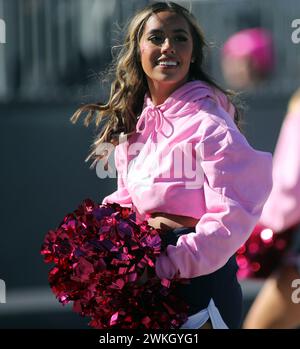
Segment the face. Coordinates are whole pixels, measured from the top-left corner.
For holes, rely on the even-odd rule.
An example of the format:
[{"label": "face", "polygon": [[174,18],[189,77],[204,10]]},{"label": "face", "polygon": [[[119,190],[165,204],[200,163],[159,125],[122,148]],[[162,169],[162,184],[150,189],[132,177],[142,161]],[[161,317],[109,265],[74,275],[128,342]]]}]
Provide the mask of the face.
[{"label": "face", "polygon": [[251,88],[254,83],[253,76],[254,76],[251,70],[250,61],[245,58],[238,58],[229,56],[225,56],[222,60],[222,69],[224,77],[226,81],[231,88],[238,89],[246,89]]},{"label": "face", "polygon": [[150,91],[154,89],[167,90],[170,94],[187,81],[190,65],[193,58],[193,41],[192,36],[188,22],[184,18],[177,14],[172,12],[165,11],[152,15],[148,20],[145,25],[144,31],[139,44],[141,59],[141,64],[147,79]]}]

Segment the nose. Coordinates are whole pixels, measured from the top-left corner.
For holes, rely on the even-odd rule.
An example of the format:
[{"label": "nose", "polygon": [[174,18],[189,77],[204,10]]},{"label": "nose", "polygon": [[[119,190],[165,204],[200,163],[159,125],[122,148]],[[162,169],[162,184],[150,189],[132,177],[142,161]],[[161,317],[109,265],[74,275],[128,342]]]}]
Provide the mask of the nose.
[{"label": "nose", "polygon": [[170,53],[174,54],[175,52],[175,48],[173,44],[172,40],[171,40],[168,38],[166,38],[161,47],[161,52],[164,53]]}]

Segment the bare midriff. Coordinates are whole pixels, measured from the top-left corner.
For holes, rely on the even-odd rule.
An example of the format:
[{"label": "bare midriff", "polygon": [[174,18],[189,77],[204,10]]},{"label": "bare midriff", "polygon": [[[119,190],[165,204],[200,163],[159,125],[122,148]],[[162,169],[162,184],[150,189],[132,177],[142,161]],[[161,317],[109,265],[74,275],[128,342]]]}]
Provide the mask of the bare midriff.
[{"label": "bare midriff", "polygon": [[151,217],[148,220],[149,225],[150,225],[156,229],[160,229],[164,231],[167,230],[184,227],[195,227],[199,220],[195,218],[187,216],[176,215],[162,212],[154,212],[156,213],[151,213]]}]

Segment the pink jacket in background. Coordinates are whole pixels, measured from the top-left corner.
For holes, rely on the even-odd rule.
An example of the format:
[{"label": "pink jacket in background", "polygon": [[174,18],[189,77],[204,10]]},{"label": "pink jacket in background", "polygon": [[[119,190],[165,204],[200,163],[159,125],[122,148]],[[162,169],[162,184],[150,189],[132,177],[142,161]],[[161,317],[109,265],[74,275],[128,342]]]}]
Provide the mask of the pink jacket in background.
[{"label": "pink jacket in background", "polygon": [[156,268],[157,275],[161,278],[172,278],[177,275],[184,279],[211,273],[222,267],[235,252],[248,238],[261,214],[262,209],[271,189],[271,154],[255,150],[250,145],[234,124],[233,117],[234,109],[225,96],[202,81],[191,81],[179,88],[162,105],[154,106],[150,98],[146,95],[144,108],[136,127],[138,131],[125,142],[119,144],[115,150],[115,161],[118,172],[118,190],[103,199],[103,203],[117,202],[125,206],[133,206],[140,221],[146,219],[154,212],[162,212],[193,217],[199,220],[195,228],[195,233],[190,233],[179,238],[176,246],[169,245],[165,253],[157,259]]},{"label": "pink jacket in background", "polygon": [[262,215],[259,222],[277,232],[281,232],[300,222],[300,109],[298,113],[287,114],[282,126],[274,154],[273,173],[273,180],[274,184],[270,195],[263,209]]}]

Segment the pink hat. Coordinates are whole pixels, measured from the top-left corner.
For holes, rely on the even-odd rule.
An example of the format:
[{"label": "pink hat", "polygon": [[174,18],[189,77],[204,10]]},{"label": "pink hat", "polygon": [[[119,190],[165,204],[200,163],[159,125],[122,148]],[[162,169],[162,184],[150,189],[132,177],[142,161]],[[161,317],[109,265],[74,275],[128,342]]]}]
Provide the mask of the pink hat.
[{"label": "pink hat", "polygon": [[273,45],[272,38],[269,32],[264,29],[260,28],[253,28],[240,31],[229,38],[224,44],[222,52],[223,56],[230,56],[238,58],[248,57],[252,61],[254,68],[258,70],[261,73],[266,73],[271,71],[274,65],[274,58]]}]

